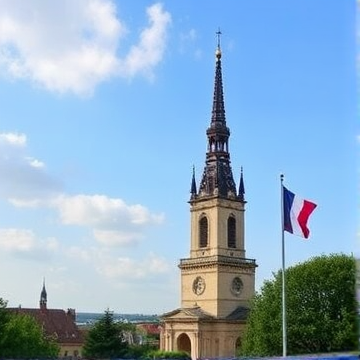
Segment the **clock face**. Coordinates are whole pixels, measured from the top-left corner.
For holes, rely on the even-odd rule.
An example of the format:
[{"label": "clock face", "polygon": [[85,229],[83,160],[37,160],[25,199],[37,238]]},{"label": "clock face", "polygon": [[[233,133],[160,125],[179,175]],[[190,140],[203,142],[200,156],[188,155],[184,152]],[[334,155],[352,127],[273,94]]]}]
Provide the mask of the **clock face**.
[{"label": "clock face", "polygon": [[232,280],[231,287],[231,292],[236,296],[240,296],[241,292],[243,288],[243,283],[240,277],[236,277]]},{"label": "clock face", "polygon": [[199,277],[196,277],[193,283],[193,292],[197,295],[201,295],[205,290],[205,281],[202,277],[198,276]]}]

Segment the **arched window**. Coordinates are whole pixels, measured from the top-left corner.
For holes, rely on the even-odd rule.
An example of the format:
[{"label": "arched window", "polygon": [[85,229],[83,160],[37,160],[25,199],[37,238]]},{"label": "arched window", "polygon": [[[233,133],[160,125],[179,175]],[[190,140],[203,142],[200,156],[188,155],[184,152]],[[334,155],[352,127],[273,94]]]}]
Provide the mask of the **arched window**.
[{"label": "arched window", "polygon": [[206,216],[202,216],[199,222],[199,246],[200,248],[207,247],[208,245],[208,221]]},{"label": "arched window", "polygon": [[231,248],[236,248],[236,221],[234,216],[232,215],[230,215],[228,219],[227,225],[228,237],[228,247]]}]

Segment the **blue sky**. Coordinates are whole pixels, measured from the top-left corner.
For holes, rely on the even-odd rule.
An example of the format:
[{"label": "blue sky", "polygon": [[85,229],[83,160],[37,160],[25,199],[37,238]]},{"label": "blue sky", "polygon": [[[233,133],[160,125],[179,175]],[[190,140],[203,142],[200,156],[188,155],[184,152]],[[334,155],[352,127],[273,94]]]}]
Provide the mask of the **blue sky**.
[{"label": "blue sky", "polygon": [[0,0],[0,274],[0,296],[9,301],[9,306],[37,307],[44,276],[46,280],[49,307],[101,312],[107,308],[120,313],[162,313],[180,306],[180,284],[179,259],[189,257],[190,235],[189,191],[193,164],[198,182],[205,163],[206,131],[210,121],[215,67],[216,32],[220,26],[226,119],[231,131],[230,148],[233,173],[237,183],[243,165],[246,194],[246,256],[257,260],[256,288],[281,267],[280,174],[285,173],[285,185],[298,195],[319,204],[310,220],[311,239],[306,240],[286,234],[286,263],[291,265],[321,254],[358,252],[358,147],[359,141],[356,72],[356,2],[348,0],[271,0],[182,1],[82,0],[40,1]]}]

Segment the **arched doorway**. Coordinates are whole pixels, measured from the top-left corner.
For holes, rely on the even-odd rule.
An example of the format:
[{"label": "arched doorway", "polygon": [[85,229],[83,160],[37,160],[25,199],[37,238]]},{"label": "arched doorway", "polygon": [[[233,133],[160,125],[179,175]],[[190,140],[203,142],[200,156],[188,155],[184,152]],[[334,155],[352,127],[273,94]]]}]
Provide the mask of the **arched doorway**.
[{"label": "arched doorway", "polygon": [[235,354],[237,354],[240,349],[242,344],[241,339],[239,336],[236,340],[235,345]]},{"label": "arched doorway", "polygon": [[191,355],[191,341],[189,337],[186,333],[182,333],[177,339],[177,349],[180,351],[184,351]]}]

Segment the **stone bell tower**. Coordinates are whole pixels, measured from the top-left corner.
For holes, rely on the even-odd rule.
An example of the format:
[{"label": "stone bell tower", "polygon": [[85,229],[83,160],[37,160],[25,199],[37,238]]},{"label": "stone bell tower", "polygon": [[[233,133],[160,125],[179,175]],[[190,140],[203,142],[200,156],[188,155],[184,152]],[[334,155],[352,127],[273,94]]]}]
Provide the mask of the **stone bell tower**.
[{"label": "stone bell tower", "polygon": [[191,223],[190,257],[180,260],[179,267],[181,271],[181,308],[163,315],[164,324],[161,341],[161,348],[165,350],[185,350],[194,358],[234,356],[236,349],[241,343],[241,337],[246,321],[250,301],[254,294],[256,261],[245,257],[245,197],[243,173],[241,168],[238,190],[233,177],[230,159],[229,144],[230,131],[226,123],[223,91],[220,40],[220,33],[218,33],[218,46],[216,52],[215,79],[211,121],[206,133],[207,137],[207,149],[204,169],[198,191],[194,171],[192,176],[190,201]]}]

